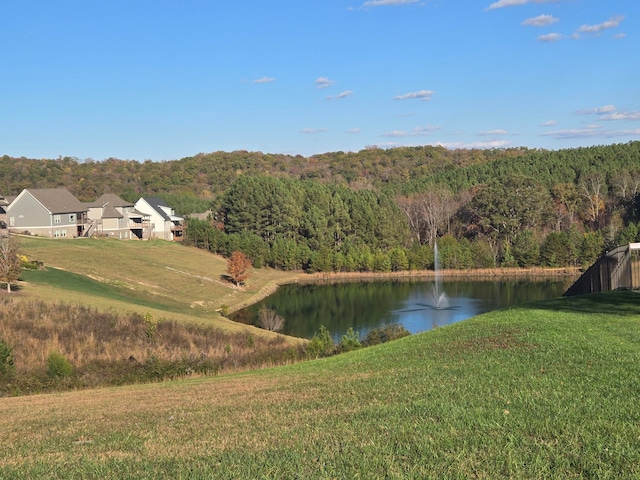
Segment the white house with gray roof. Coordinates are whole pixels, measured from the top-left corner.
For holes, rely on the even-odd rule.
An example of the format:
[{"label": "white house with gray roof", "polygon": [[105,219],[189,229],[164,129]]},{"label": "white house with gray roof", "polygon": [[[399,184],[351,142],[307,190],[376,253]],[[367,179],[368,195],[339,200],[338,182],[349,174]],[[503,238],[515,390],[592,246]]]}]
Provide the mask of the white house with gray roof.
[{"label": "white house with gray roof", "polygon": [[151,224],[151,238],[155,238],[169,240],[182,241],[184,230],[184,218],[176,215],[174,210],[166,204],[164,200],[158,197],[141,197],[135,204],[135,209],[140,212],[149,215]]},{"label": "white house with gray roof", "polygon": [[6,208],[6,215],[8,219],[8,228],[13,232],[57,238],[67,237],[72,238],[84,236],[87,225],[87,207],[83,204],[65,188],[48,188],[46,189],[24,189]]}]

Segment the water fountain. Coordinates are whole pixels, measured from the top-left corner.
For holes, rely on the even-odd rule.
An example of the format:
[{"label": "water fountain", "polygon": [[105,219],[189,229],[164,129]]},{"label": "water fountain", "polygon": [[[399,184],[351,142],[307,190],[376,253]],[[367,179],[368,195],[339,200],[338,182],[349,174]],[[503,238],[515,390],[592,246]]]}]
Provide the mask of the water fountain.
[{"label": "water fountain", "polygon": [[434,302],[432,308],[436,309],[440,309],[448,307],[448,299],[445,293],[442,288],[442,282],[440,270],[440,265],[438,248],[437,241],[434,244],[434,277],[433,298]]},{"label": "water fountain", "polygon": [[415,302],[414,305],[421,307],[407,310],[402,310],[402,312],[408,312],[419,311],[428,309],[435,310],[455,310],[459,307],[450,305],[449,300],[442,286],[442,281],[440,269],[440,261],[437,240],[434,244],[434,284],[432,288],[432,297],[433,303],[425,303]]}]

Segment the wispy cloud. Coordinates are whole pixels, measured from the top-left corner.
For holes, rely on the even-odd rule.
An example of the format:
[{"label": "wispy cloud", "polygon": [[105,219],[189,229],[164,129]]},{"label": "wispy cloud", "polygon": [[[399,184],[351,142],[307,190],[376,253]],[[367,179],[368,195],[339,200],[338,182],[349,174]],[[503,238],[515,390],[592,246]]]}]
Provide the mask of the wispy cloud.
[{"label": "wispy cloud", "polygon": [[346,133],[351,134],[357,134],[361,132],[361,129],[359,128],[354,128],[347,130]]},{"label": "wispy cloud", "polygon": [[365,8],[383,6],[402,5],[413,4],[418,3],[419,0],[370,0],[363,3],[361,7]]},{"label": "wispy cloud", "polygon": [[305,128],[301,130],[301,133],[308,134],[313,134],[327,132],[327,129],[325,128]]},{"label": "wispy cloud", "polygon": [[353,91],[349,90],[347,90],[335,95],[331,95],[326,97],[327,100],[336,100],[345,98],[353,94]]},{"label": "wispy cloud", "polygon": [[461,142],[439,142],[435,144],[441,146],[442,146],[448,149],[470,149],[475,148],[479,149],[498,148],[503,148],[509,146],[511,142],[504,140],[495,140],[497,141],[481,142],[467,142],[469,143]]},{"label": "wispy cloud", "polygon": [[542,3],[557,2],[561,0],[498,0],[488,6],[485,10],[486,11],[500,8],[523,5],[531,3],[541,4]]},{"label": "wispy cloud", "polygon": [[608,20],[599,24],[593,25],[583,25],[579,27],[576,33],[593,34],[599,34],[604,30],[618,27],[625,17],[623,16],[617,16],[611,18]]},{"label": "wispy cloud", "polygon": [[604,138],[627,137],[640,135],[640,128],[634,129],[610,130],[604,129],[599,126],[595,125],[582,128],[558,130],[555,130],[542,133],[541,135],[551,137],[560,140],[570,139],[589,138],[597,137]]},{"label": "wispy cloud", "polygon": [[549,127],[554,126],[558,123],[554,120],[548,120],[550,121],[546,121],[540,124],[541,127]]},{"label": "wispy cloud", "polygon": [[505,135],[509,134],[506,130],[500,129],[496,129],[494,130],[489,130],[477,133],[479,134],[477,135],[486,136]]},{"label": "wispy cloud", "polygon": [[263,77],[255,80],[253,80],[253,83],[259,83],[257,84],[266,83],[270,83],[275,81],[276,79],[272,77]]},{"label": "wispy cloud", "polygon": [[382,134],[382,136],[394,138],[405,137],[419,136],[428,135],[433,132],[438,130],[442,127],[427,125],[425,126],[419,126],[410,131],[393,130],[393,131]]},{"label": "wispy cloud", "polygon": [[576,111],[576,114],[581,115],[599,115],[614,112],[618,109],[613,105],[607,105],[603,106],[589,109],[584,109]]},{"label": "wispy cloud", "polygon": [[323,89],[321,88],[326,88],[334,84],[335,82],[326,77],[319,77],[319,78],[315,80],[316,88]]},{"label": "wispy cloud", "polygon": [[558,18],[551,15],[544,14],[538,16],[527,19],[522,22],[522,25],[528,26],[541,27],[553,24],[559,22]]},{"label": "wispy cloud", "polygon": [[599,117],[602,120],[610,121],[621,120],[640,120],[640,111],[626,111],[622,112],[614,112],[607,115],[603,115]]},{"label": "wispy cloud", "polygon": [[557,33],[551,33],[543,35],[537,37],[538,42],[539,41],[546,42],[555,42],[563,39],[565,36],[561,34]]},{"label": "wispy cloud", "polygon": [[418,99],[426,101],[430,100],[432,95],[436,92],[429,90],[419,90],[421,91],[412,92],[401,95],[398,95],[393,98],[395,100]]}]

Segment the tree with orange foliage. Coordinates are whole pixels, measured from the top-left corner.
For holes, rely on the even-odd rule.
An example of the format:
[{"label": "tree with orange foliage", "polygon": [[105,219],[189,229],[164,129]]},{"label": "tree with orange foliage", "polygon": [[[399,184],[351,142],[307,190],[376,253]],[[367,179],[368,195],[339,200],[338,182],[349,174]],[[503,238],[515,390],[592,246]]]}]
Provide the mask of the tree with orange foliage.
[{"label": "tree with orange foliage", "polygon": [[248,278],[250,274],[248,270],[251,266],[251,260],[242,252],[238,251],[234,251],[229,259],[228,258],[227,272],[232,281],[238,286]]}]

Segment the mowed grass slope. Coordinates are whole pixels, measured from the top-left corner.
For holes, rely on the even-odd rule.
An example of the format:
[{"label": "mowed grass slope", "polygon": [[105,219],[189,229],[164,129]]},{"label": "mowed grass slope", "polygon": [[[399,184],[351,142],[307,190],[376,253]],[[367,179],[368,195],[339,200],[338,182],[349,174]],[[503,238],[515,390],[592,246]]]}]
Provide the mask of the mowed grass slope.
[{"label": "mowed grass slope", "polygon": [[3,448],[0,452],[0,478],[195,478],[562,478],[640,478],[640,296],[631,292],[614,292],[592,296],[558,300],[491,313],[418,335],[331,358],[243,374],[139,386],[29,397],[0,399],[0,429],[3,433]]},{"label": "mowed grass slope", "polygon": [[225,259],[205,251],[171,242],[159,241],[144,242],[107,239],[90,239],[58,240],[22,237],[20,241],[20,251],[30,259],[43,262],[48,269],[44,271],[25,271],[22,278],[26,282],[22,286],[27,297],[34,296],[45,300],[84,304],[102,308],[140,312],[150,311],[160,318],[168,311],[172,319],[187,319],[201,318],[220,322],[221,327],[234,328],[233,324],[222,319],[216,312],[222,308],[237,308],[273,290],[277,284],[291,280],[296,275],[268,269],[255,269],[244,287],[238,288],[224,279],[227,263]]}]

